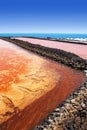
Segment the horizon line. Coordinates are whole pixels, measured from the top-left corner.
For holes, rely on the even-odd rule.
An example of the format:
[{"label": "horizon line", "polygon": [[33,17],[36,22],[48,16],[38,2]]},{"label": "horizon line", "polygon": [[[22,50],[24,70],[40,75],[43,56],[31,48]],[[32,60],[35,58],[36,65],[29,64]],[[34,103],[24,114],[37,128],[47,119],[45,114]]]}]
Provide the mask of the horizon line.
[{"label": "horizon line", "polygon": [[85,33],[77,32],[79,33],[75,32],[77,33],[73,32],[72,33],[70,32],[65,33],[67,32],[0,32],[0,34],[10,34],[8,33],[15,34],[20,34],[18,33],[25,34],[35,34],[39,33],[46,34],[87,34],[87,33]]}]

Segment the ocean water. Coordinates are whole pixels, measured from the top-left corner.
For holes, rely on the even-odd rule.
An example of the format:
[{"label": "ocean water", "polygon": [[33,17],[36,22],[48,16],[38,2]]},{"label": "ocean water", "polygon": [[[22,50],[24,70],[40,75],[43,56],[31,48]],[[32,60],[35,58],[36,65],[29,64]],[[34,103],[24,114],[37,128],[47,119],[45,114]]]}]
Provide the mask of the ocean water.
[{"label": "ocean water", "polygon": [[17,36],[15,37],[24,36],[36,37],[41,38],[48,38],[46,37],[53,38],[69,38],[76,39],[74,38],[81,39],[87,39],[87,34],[82,34],[78,33],[80,34],[73,33],[69,34],[71,33],[0,33],[0,37],[13,37]]}]

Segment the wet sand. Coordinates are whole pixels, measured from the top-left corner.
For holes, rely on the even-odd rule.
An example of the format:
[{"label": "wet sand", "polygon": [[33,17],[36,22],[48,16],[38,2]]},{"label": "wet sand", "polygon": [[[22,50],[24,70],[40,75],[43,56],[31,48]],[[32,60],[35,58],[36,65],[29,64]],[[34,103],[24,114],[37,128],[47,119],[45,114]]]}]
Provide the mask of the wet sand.
[{"label": "wet sand", "polygon": [[87,59],[87,45],[82,45],[76,44],[66,43],[54,41],[46,40],[37,39],[35,38],[36,39],[32,38],[15,38],[17,39],[25,41],[30,42],[34,44],[40,44],[40,45],[52,48],[55,48],[63,50],[69,52],[73,53],[81,57],[82,58]]}]

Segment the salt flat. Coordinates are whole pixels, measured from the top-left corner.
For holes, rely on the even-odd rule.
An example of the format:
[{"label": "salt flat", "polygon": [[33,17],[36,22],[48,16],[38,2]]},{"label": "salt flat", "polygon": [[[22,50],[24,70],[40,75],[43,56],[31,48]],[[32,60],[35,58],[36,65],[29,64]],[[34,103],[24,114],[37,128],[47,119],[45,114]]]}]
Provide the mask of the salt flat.
[{"label": "salt flat", "polygon": [[[0,111],[0,128],[3,130],[17,130],[22,129],[27,130],[29,127],[29,129],[33,129],[35,125],[36,125],[43,119],[58,105],[62,102],[74,91],[82,84],[86,81],[86,77],[83,72],[68,67],[56,62],[37,55],[18,46],[10,42],[4,41],[5,40],[0,40],[0,104],[1,102]],[[25,122],[26,119],[26,124]]]},{"label": "salt flat", "polygon": [[68,52],[70,52],[76,54],[82,58],[87,59],[87,45],[83,45],[77,44],[66,43],[55,41],[45,40],[33,38],[17,38],[17,39],[30,42],[34,44],[40,44],[40,45],[52,48],[55,48],[67,51]]}]

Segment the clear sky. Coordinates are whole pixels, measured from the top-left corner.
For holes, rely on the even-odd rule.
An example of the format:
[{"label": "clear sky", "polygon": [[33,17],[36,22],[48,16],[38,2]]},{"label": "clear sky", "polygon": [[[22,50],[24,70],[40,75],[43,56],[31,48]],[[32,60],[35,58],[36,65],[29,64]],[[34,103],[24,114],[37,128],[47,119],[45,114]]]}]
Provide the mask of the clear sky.
[{"label": "clear sky", "polygon": [[87,0],[0,0],[0,33],[29,33],[35,33],[39,32],[48,33],[87,33]]}]

